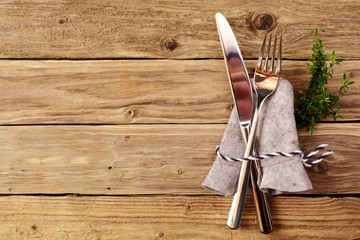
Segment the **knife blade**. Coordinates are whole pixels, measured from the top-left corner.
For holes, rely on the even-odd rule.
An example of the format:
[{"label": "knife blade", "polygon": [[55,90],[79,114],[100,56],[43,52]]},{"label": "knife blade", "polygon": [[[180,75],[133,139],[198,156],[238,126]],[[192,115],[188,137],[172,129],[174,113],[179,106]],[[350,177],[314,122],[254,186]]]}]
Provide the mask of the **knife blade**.
[{"label": "knife blade", "polygon": [[[253,109],[253,93],[250,80],[238,45],[234,34],[229,24],[226,19],[221,13],[217,13],[215,16],[216,21],[221,44],[224,56],[225,62],[236,110],[237,110],[239,122],[242,135],[245,145],[247,145],[247,140],[249,135],[251,124]],[[259,173],[256,166],[250,161],[245,161],[242,165],[239,177],[237,192],[235,193],[233,202],[230,210],[227,224],[230,228],[235,229],[239,228],[240,222],[245,200],[245,197],[249,175],[251,176],[252,185],[259,229],[260,233],[270,233],[272,230],[272,225],[271,216],[266,195],[258,188],[257,181]]]}]

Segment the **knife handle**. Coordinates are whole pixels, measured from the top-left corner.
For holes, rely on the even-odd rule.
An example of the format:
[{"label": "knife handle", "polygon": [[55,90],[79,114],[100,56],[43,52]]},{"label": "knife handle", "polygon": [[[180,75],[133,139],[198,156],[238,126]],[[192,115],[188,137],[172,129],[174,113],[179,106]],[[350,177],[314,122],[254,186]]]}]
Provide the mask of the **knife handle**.
[{"label": "knife handle", "polygon": [[[248,182],[252,163],[252,161],[244,161],[241,166],[238,182],[235,195],[234,195],[233,199],[228,218],[227,225],[232,229],[236,229],[240,227],[240,222],[243,210]],[[245,158],[253,154],[254,148],[255,135],[258,121],[259,114],[259,110],[257,107],[253,115],[253,119],[252,123],[251,130],[249,125],[241,127],[241,130],[245,140],[247,138],[247,143],[244,155]]]},{"label": "knife handle", "polygon": [[254,196],[254,200],[257,218],[259,229],[260,232],[266,234],[271,233],[273,229],[272,219],[267,197],[265,192],[261,191],[257,183],[257,179],[260,177],[260,173],[258,171],[258,167],[259,163],[258,161],[254,161],[251,165],[250,180],[251,178],[252,187]]},{"label": "knife handle", "polygon": [[231,229],[236,229],[240,227],[240,222],[244,206],[246,192],[252,163],[251,161],[244,161],[241,166],[241,167],[237,188],[237,190],[233,198],[233,199],[229,214],[227,224]]}]

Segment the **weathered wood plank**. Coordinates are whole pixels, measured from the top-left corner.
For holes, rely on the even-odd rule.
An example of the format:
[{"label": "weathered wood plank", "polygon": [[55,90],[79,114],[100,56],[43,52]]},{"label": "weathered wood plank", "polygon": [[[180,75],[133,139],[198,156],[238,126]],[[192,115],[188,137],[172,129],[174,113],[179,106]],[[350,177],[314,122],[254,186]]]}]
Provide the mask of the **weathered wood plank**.
[{"label": "weathered wood plank", "polygon": [[351,197],[339,198],[319,197],[321,198],[282,197],[270,198],[270,204],[274,226],[274,231],[268,235],[258,233],[254,209],[252,201],[247,201],[242,220],[242,224],[240,230],[230,230],[226,225],[227,215],[231,201],[230,197],[207,196],[197,197],[176,196],[170,197],[165,196],[133,197],[73,197],[69,196],[59,197],[1,196],[0,201],[1,205],[0,212],[0,235],[5,239],[30,239],[34,238],[51,239],[171,239],[278,239],[358,239],[360,235],[358,230],[360,218],[360,199]]},{"label": "weathered wood plank", "polygon": [[274,33],[284,35],[284,57],[292,59],[307,59],[311,54],[312,39],[309,35],[311,29],[318,25],[328,30],[323,34],[326,45],[331,49],[335,49],[341,58],[360,58],[360,40],[358,11],[360,4],[358,0],[337,0],[329,4],[328,0],[310,1],[287,1],[277,0],[269,4],[267,0],[223,1],[145,1],[141,0],[127,1],[99,0],[94,1],[40,0],[25,1],[3,0],[0,4],[0,21],[4,23],[0,27],[0,58],[7,58],[183,58],[222,58],[214,17],[216,12],[221,11],[228,19],[234,30],[245,58],[253,58],[257,57],[263,35],[267,29]]},{"label": "weathered wood plank", "polygon": [[[307,146],[308,151],[312,150],[321,144],[326,143],[330,145],[327,150],[331,149],[335,152],[330,158],[325,159],[319,167],[312,168],[307,171],[311,179],[314,189],[309,193],[320,194],[324,193],[322,188],[329,190],[329,193],[342,193],[341,189],[349,187],[351,193],[353,188],[353,193],[359,193],[360,184],[359,183],[360,177],[358,178],[360,170],[357,157],[360,153],[360,138],[359,124],[346,124],[342,123],[340,124],[321,124],[316,128],[318,129],[314,135],[309,135],[308,132],[302,131],[299,133],[301,138]],[[341,186],[339,189],[334,188],[334,183],[338,181]],[[353,184],[351,178],[355,181]],[[344,177],[340,177],[341,174]],[[331,176],[337,176],[334,178]]]},{"label": "weathered wood plank", "polygon": [[[7,194],[42,193],[48,194],[69,193],[115,195],[124,194],[209,194],[200,186],[215,158],[214,148],[220,141],[226,124],[166,124],[164,125],[135,125],[99,126],[0,126],[0,193]],[[301,134],[309,150],[316,147],[322,143],[328,143],[335,154],[325,161],[326,169],[309,170],[308,173],[314,184],[314,190],[304,193],[317,194],[360,193],[360,166],[355,156],[359,156],[360,130],[360,124],[340,123],[342,124],[319,124],[316,135],[309,137],[305,133]]]},{"label": "weathered wood plank", "polygon": [[[0,61],[0,124],[17,124],[110,123],[114,124],[141,123],[227,123],[233,103],[223,60],[188,60],[184,61],[168,60],[91,61],[5,61]],[[334,78],[329,84],[329,90],[334,93],[341,85],[343,72],[347,73],[357,83],[352,86],[347,95],[342,97],[340,103],[342,107],[341,113],[345,120],[360,120],[360,102],[356,100],[360,93],[360,72],[359,67],[360,61],[347,61],[336,67]],[[310,75],[306,73],[306,64],[302,61],[284,61],[282,76],[290,80],[294,87],[296,96],[299,90],[305,87]],[[246,61],[251,76],[255,65],[255,61]]]}]

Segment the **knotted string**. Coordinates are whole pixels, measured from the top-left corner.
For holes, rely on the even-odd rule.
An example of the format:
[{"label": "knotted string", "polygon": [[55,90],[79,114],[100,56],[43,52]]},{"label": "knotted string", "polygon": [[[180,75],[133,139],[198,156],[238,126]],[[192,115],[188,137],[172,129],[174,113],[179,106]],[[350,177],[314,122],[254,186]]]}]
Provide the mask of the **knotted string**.
[{"label": "knotted string", "polygon": [[[261,160],[266,159],[277,156],[287,157],[291,157],[297,155],[303,155],[303,151],[302,150],[298,150],[291,152],[287,153],[283,152],[276,152],[262,155],[258,156],[251,156],[244,158],[233,158],[225,156],[220,153],[220,146],[216,147],[216,155],[227,161],[237,162],[242,161],[257,160]],[[311,167],[316,165],[318,164],[329,155],[333,154],[333,151],[330,150],[324,153],[319,157],[315,160],[311,162],[307,162],[321,150],[328,146],[328,144],[321,144],[309,154],[305,157],[302,157],[302,161],[303,165],[307,167]]]}]

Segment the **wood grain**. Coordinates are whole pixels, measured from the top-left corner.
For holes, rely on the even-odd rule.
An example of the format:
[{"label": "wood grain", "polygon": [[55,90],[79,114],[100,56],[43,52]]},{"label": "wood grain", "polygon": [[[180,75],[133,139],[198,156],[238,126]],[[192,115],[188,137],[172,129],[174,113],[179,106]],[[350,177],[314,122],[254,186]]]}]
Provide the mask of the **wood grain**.
[{"label": "wood grain", "polygon": [[[85,126],[0,126],[0,194],[21,194],[30,193],[55,194],[70,193],[112,195],[135,194],[210,194],[200,186],[215,159],[214,149],[219,144],[226,125],[222,124],[171,124],[155,125]],[[302,194],[334,194],[359,193],[360,170],[357,157],[360,153],[360,123],[342,123],[340,124],[320,124],[316,135],[309,137],[306,133],[301,134],[308,149],[313,149],[322,143],[328,143],[335,154],[327,159],[322,169],[310,169],[308,173],[315,189]]]},{"label": "wood grain", "polygon": [[359,231],[360,199],[350,197],[340,198],[318,197],[320,198],[281,197],[271,198],[270,203],[274,225],[274,231],[268,235],[263,235],[258,232],[253,204],[250,200],[246,202],[241,228],[237,230],[230,230],[226,225],[228,210],[231,203],[231,197],[205,196],[200,197],[182,196],[113,197],[92,197],[88,196],[76,197],[68,196],[64,197],[26,196],[1,196],[0,201],[1,206],[0,213],[0,235],[5,239],[31,239],[35,238],[46,239],[156,239],[251,239],[259,240],[274,239],[356,239],[360,237]]},{"label": "wood grain", "polygon": [[[359,0],[311,1],[257,0],[192,1],[120,0],[30,0],[26,1],[2,0],[0,6],[0,165],[0,239],[198,239],[287,239],[359,239],[360,205],[360,166],[357,159],[360,154],[360,84],[360,39],[358,11],[360,4]],[[311,55],[312,37],[308,33],[316,26],[324,28],[327,32],[321,34],[327,54],[334,49],[338,57],[345,60],[340,66],[336,66],[334,79],[329,82],[329,91],[333,93],[340,87],[343,71],[356,83],[340,101],[343,123],[321,123],[313,137],[303,130],[300,134],[309,151],[322,143],[328,143],[335,153],[320,165],[306,170],[315,188],[311,191],[296,193],[290,196],[271,197],[269,202],[276,230],[270,235],[263,235],[258,232],[252,199],[247,200],[241,228],[233,232],[225,225],[232,197],[218,197],[204,190],[201,185],[215,158],[214,148],[220,141],[233,105],[214,18],[217,11],[222,12],[229,21],[236,35],[251,76],[263,36],[267,32],[284,36],[282,76],[290,80],[295,90],[295,99],[299,98],[298,90],[304,88],[309,77],[305,70],[307,60]]]},{"label": "wood grain", "polygon": [[358,44],[360,39],[358,11],[360,4],[358,0],[339,0],[330,2],[326,0],[312,1],[287,1],[277,0],[269,4],[267,0],[223,1],[151,1],[136,0],[129,1],[97,0],[93,1],[47,0],[16,1],[12,0],[3,0],[0,4],[0,21],[4,23],[0,27],[0,58],[69,58],[73,59],[110,58],[222,58],[214,17],[219,10],[227,17],[239,41],[244,58],[256,58],[259,51],[263,35],[267,31],[284,36],[284,57],[290,59],[308,59],[311,54],[312,37],[308,34],[316,26],[322,27],[327,31],[322,35],[328,49],[335,50],[340,58],[359,59],[360,45]]},{"label": "wood grain", "polygon": [[[233,103],[225,68],[223,60],[167,60],[71,61],[5,61],[0,61],[0,124],[65,124],[69,123],[84,124],[92,123],[109,124],[150,123],[227,123]],[[329,91],[334,93],[340,88],[342,81],[342,75],[345,71],[356,84],[352,85],[347,94],[340,99],[341,113],[345,121],[360,120],[360,102],[356,100],[360,92],[360,72],[359,67],[360,61],[346,61],[335,68],[334,78],[329,81]],[[306,86],[309,75],[306,71],[306,63],[302,61],[283,61],[283,67],[282,76],[290,80],[294,87],[296,99],[299,95],[298,91]],[[256,61],[246,61],[251,76]]]}]

